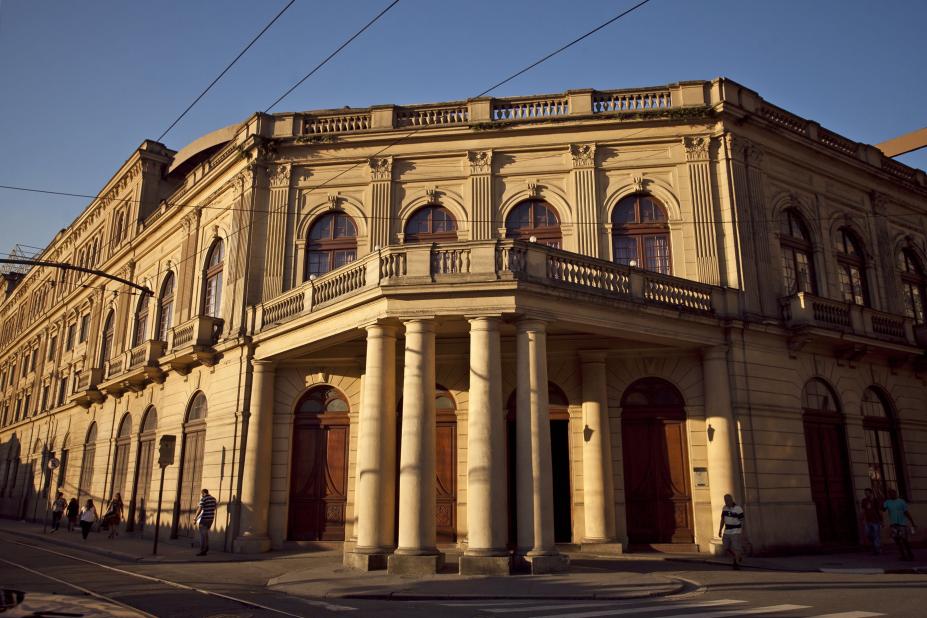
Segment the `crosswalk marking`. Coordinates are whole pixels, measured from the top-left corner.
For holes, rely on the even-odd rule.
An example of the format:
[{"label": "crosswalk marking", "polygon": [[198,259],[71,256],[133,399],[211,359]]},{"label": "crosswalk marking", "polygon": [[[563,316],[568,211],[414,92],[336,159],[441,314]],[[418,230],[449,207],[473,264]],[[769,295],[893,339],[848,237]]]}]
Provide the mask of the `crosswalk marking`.
[{"label": "crosswalk marking", "polygon": [[538,606],[496,609],[483,610],[490,613],[507,613],[533,611],[541,611],[555,609],[562,610],[595,607],[602,607],[608,602],[600,599],[599,601],[582,603],[550,605],[550,604]]},{"label": "crosswalk marking", "polygon": [[819,615],[811,618],[869,618],[879,616],[883,616],[886,614],[870,612],[863,611],[849,611],[851,612],[830,613],[832,614]]},{"label": "crosswalk marking", "polygon": [[[582,612],[551,615],[544,616],[544,618],[593,618],[604,616],[624,615],[644,613],[651,613],[691,608],[705,608],[738,604],[745,601],[727,599],[722,600],[678,603],[666,603],[660,602],[644,607],[633,607],[617,608],[613,607],[600,611]],[[554,609],[548,606],[542,609]]]},{"label": "crosswalk marking", "polygon": [[440,604],[443,606],[452,607],[471,607],[475,606],[482,607],[503,606],[522,605],[528,604],[530,602],[536,602],[536,598],[529,601],[524,600],[520,601],[470,601],[466,602],[444,603]]},{"label": "crosswalk marking", "polygon": [[802,605],[793,605],[785,604],[783,605],[771,606],[755,608],[724,611],[716,611],[693,613],[670,615],[662,618],[723,618],[756,614],[761,614],[779,612],[785,612],[808,608],[808,606]]}]

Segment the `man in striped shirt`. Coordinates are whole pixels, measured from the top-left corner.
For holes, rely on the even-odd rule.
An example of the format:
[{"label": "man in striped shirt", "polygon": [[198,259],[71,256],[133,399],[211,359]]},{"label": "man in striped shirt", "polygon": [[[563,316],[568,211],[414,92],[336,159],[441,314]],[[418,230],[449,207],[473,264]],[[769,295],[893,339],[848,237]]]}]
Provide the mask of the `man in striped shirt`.
[{"label": "man in striped shirt", "polygon": [[738,570],[743,559],[742,552],[742,531],[744,519],[744,511],[734,500],[730,494],[726,494],[724,498],[725,506],[722,511],[718,535],[722,537],[722,546],[725,552],[733,556],[732,568]]},{"label": "man in striped shirt", "polygon": [[210,495],[208,489],[204,488],[195,517],[195,521],[198,526],[200,541],[200,552],[196,555],[203,556],[208,553],[209,545],[209,530],[215,518],[217,503],[216,499]]}]

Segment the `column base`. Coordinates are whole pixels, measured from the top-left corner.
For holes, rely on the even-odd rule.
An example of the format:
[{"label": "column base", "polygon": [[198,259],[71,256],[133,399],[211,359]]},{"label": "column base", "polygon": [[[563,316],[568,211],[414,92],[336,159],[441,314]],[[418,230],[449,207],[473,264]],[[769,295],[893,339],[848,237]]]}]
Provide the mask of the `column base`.
[{"label": "column base", "polygon": [[569,570],[569,557],[559,553],[549,553],[533,555],[529,552],[528,554],[520,555],[515,557],[516,568],[520,570],[526,570],[532,574],[544,574],[565,572]]},{"label": "column base", "polygon": [[581,544],[580,551],[584,553],[607,555],[616,555],[623,554],[623,546],[621,543],[609,541],[590,541],[584,540]]},{"label": "column base", "polygon": [[708,549],[708,553],[713,556],[725,556],[727,555],[723,547],[723,540],[719,537],[713,537],[709,543]]},{"label": "column base", "polygon": [[233,542],[233,552],[245,554],[263,553],[271,550],[271,540],[268,536],[247,535],[236,538]]},{"label": "column base", "polygon": [[366,571],[385,570],[387,566],[389,554],[384,551],[382,552],[363,553],[355,551],[349,554],[345,554],[344,561],[345,565],[359,570]]},{"label": "column base", "polygon": [[464,575],[510,575],[512,572],[512,559],[510,555],[487,556],[471,555],[460,555],[459,562],[459,574]]},{"label": "column base", "polygon": [[388,556],[387,572],[391,574],[413,576],[420,576],[436,574],[444,565],[445,557],[443,553],[432,554],[428,555],[414,555],[394,553]]}]

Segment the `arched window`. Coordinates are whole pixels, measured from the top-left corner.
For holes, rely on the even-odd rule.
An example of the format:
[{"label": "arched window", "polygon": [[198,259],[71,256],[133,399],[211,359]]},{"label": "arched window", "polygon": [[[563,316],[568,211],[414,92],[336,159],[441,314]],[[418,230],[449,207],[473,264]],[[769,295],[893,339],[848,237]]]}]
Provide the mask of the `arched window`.
[{"label": "arched window", "polygon": [[200,420],[205,420],[207,413],[207,401],[205,396],[202,392],[198,392],[195,396],[190,405],[186,422],[189,423]]},{"label": "arched window", "polygon": [[167,341],[167,334],[172,325],[173,315],[174,295],[175,279],[173,273],[168,272],[162,285],[159,301],[157,325],[157,338],[161,341]]},{"label": "arched window", "polygon": [[782,214],[780,229],[780,242],[782,255],[784,279],[787,294],[794,294],[798,292],[804,292],[816,294],[816,286],[812,256],[813,248],[810,235],[804,222],[799,214],[793,209],[788,209]]},{"label": "arched window", "polygon": [[927,288],[927,278],[922,265],[916,254],[910,248],[904,248],[898,256],[898,267],[900,272],[906,315],[912,318],[918,324],[925,324],[925,288]]},{"label": "arched window", "polygon": [[506,218],[506,237],[515,239],[528,240],[534,236],[537,243],[557,248],[561,248],[562,236],[559,217],[552,207],[545,201],[536,199],[522,201],[516,205]]},{"label": "arched window", "polygon": [[357,251],[357,228],[351,217],[344,213],[335,212],[323,215],[314,222],[310,229],[308,237],[305,275],[306,279],[311,275],[321,275],[355,260]]},{"label": "arched window", "polygon": [[422,207],[411,216],[405,226],[404,239],[407,243],[457,241],[457,224],[452,214],[444,207],[433,204]]},{"label": "arched window", "polygon": [[886,394],[876,387],[869,387],[864,391],[861,404],[870,483],[874,493],[880,502],[886,498],[888,489],[895,489],[902,498],[906,496],[901,464],[899,458],[898,438],[893,408]]},{"label": "arched window", "polygon": [[802,396],[802,404],[805,412],[828,416],[841,414],[839,402],[832,388],[825,382],[818,378],[813,378],[807,382],[804,388]]},{"label": "arched window", "polygon": [[109,495],[110,500],[117,493],[124,497],[126,483],[128,471],[128,461],[132,423],[130,414],[126,412],[123,417],[118,430],[113,457],[112,484],[110,488]]},{"label": "arched window", "polygon": [[143,294],[139,299],[136,311],[135,320],[135,327],[133,339],[133,347],[143,344],[147,338],[147,327],[149,312],[149,295]]},{"label": "arched window", "polygon": [[110,358],[112,352],[114,336],[114,311],[110,310],[108,313],[104,323],[100,352],[100,367],[103,367]]},{"label": "arched window", "polygon": [[82,458],[80,476],[78,486],[78,495],[86,494],[90,494],[92,490],[92,486],[97,435],[97,426],[95,422],[92,422],[87,432],[84,446],[84,450]]},{"label": "arched window", "polygon": [[337,389],[330,387],[316,387],[309,390],[302,398],[297,406],[297,414],[305,414],[318,415],[326,413],[333,413],[340,414],[349,412],[349,406],[345,397]]},{"label": "arched window", "polygon": [[221,239],[217,239],[211,248],[206,261],[206,267],[204,275],[204,289],[203,314],[212,317],[219,317],[221,308],[221,300],[224,262],[224,244]]},{"label": "arched window", "polygon": [[143,419],[140,429],[140,433],[154,432],[157,428],[157,412],[154,406],[148,408]]},{"label": "arched window", "polygon": [[638,193],[622,198],[616,205],[611,215],[613,251],[613,261],[618,264],[635,265],[646,270],[671,275],[671,259],[668,222],[665,208],[650,194]]},{"label": "arched window", "polygon": [[839,277],[844,302],[865,306],[868,306],[869,302],[865,273],[865,260],[862,245],[856,235],[846,228],[840,228],[834,239],[834,248],[837,260]]}]

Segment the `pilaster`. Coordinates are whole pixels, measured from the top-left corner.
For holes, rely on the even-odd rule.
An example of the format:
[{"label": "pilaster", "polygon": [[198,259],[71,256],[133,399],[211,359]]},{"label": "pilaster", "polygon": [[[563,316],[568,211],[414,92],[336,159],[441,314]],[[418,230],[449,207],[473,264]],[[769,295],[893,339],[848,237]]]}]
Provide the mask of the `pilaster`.
[{"label": "pilaster", "polygon": [[686,155],[694,219],[697,273],[700,282],[712,285],[721,285],[721,272],[719,260],[719,235],[723,234],[722,224],[715,222],[720,220],[713,207],[711,186],[710,153],[710,138],[706,136],[684,137],[682,141]]},{"label": "pilaster", "polygon": [[266,301],[279,295],[284,291],[284,280],[285,246],[287,241],[286,226],[290,199],[291,169],[290,164],[282,164],[274,167],[270,175],[269,187],[270,191],[265,238],[265,253],[263,273],[262,299]]},{"label": "pilaster", "polygon": [[383,157],[368,159],[368,168],[370,176],[370,199],[371,209],[370,232],[370,250],[374,250],[378,247],[386,247],[390,243],[392,204],[392,171],[393,161],[392,157]]},{"label": "pilaster", "polygon": [[578,253],[599,258],[600,241],[598,231],[595,158],[596,146],[593,142],[589,144],[570,144],[570,151],[572,166],[571,175],[576,211],[576,233]]},{"label": "pilaster", "polygon": [[488,240],[493,238],[494,222],[493,194],[492,187],[493,180],[492,171],[492,149],[483,151],[469,151],[467,155],[470,178],[470,196],[472,207],[471,233],[473,240]]}]

